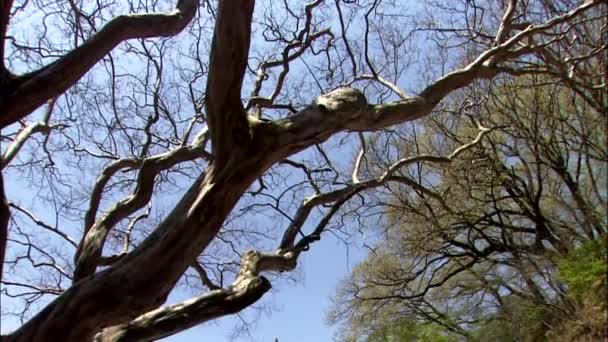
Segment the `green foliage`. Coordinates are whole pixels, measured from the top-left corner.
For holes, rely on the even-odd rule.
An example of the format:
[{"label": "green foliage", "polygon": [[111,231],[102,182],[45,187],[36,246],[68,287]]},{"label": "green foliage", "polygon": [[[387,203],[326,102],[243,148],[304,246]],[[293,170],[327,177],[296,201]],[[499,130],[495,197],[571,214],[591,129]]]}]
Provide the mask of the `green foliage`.
[{"label": "green foliage", "polygon": [[558,262],[558,276],[568,287],[568,295],[572,300],[574,308],[571,315],[561,318],[560,322],[547,334],[551,340],[562,341],[593,341],[606,340],[608,336],[608,289],[607,285],[608,259],[607,251],[608,247],[608,237],[604,235],[601,237],[584,243],[566,257]]},{"label": "green foliage", "polygon": [[368,342],[407,342],[411,341],[428,342],[453,342],[458,341],[457,337],[438,324],[420,324],[415,322],[403,320],[391,325],[386,325],[373,330],[368,336],[365,341]]},{"label": "green foliage", "polygon": [[558,262],[559,277],[568,285],[570,295],[580,302],[582,302],[590,297],[602,296],[602,300],[605,295],[606,283],[606,275],[608,272],[608,260],[607,253],[608,247],[607,236],[584,243],[572,253]]},{"label": "green foliage", "polygon": [[504,342],[519,341],[544,341],[543,336],[546,329],[543,323],[549,315],[543,306],[522,298],[514,296],[508,296],[504,301],[499,312],[492,316],[487,320],[480,323],[473,334],[472,339],[479,342],[492,341]]}]

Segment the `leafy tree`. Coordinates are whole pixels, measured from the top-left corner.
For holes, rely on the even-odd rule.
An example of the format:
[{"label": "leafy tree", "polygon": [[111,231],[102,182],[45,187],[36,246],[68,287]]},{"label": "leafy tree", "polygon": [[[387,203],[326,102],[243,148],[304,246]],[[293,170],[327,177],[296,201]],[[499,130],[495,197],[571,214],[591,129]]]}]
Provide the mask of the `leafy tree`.
[{"label": "leafy tree", "polygon": [[[549,336],[562,338],[557,331],[566,326],[578,311],[570,300],[570,296],[596,298],[595,321],[587,319],[587,338],[601,338],[606,321],[605,290],[606,258],[602,244],[608,232],[605,191],[607,181],[606,116],[573,93],[571,89],[543,77],[533,76],[516,79],[504,79],[484,89],[478,85],[461,94],[467,110],[457,103],[426,119],[422,131],[404,133],[393,143],[406,151],[414,146],[420,155],[440,154],[459,144],[463,137],[474,135],[476,120],[484,120],[484,125],[494,128],[485,139],[450,163],[437,164],[443,160],[429,158],[399,174],[405,185],[391,187],[385,197],[379,198],[378,203],[386,208],[387,220],[378,232],[378,241],[370,254],[338,291],[336,305],[329,317],[335,322],[342,321],[347,332],[362,324],[366,327],[358,332],[362,336],[395,320],[405,319],[441,325],[469,340],[493,341],[536,340]],[[370,165],[385,164],[382,148],[388,143],[381,141]]]},{"label": "leafy tree", "polygon": [[573,252],[558,261],[558,275],[565,283],[569,290],[569,295],[573,308],[573,314],[560,322],[560,324],[551,335],[551,339],[572,340],[589,338],[596,339],[601,339],[608,336],[608,288],[606,274],[608,274],[608,258],[606,252],[608,250],[607,235],[602,236],[604,237],[584,243]]},{"label": "leafy tree", "polygon": [[[424,161],[447,164],[482,148],[482,159],[492,155],[483,142],[497,128],[476,116],[474,125],[452,134],[447,144],[426,133],[430,155],[416,144],[389,163],[372,155],[394,157],[397,152],[392,140],[410,123],[458,100],[458,94],[467,86],[496,79],[540,74],[566,84],[575,94],[574,108],[603,108],[605,76],[595,65],[605,57],[605,4],[598,0],[549,4],[544,1],[459,3],[430,1],[424,6],[393,1],[347,1],[277,2],[181,0],[174,6],[166,1],[20,1],[0,1],[0,126],[2,133],[0,236],[2,296],[18,306],[7,311],[25,322],[2,341],[147,341],[162,338],[250,306],[270,290],[273,274],[295,270],[298,258],[328,231],[346,236],[379,218],[374,201],[395,188],[408,187],[438,203],[420,201],[408,238],[420,237],[426,229],[438,251],[456,259],[432,265],[417,286],[435,288],[435,274],[447,282],[466,269],[469,277],[537,297],[534,277],[550,267],[529,256],[547,249],[560,251],[604,232],[595,203],[598,173],[579,178],[606,160],[600,143],[593,139],[597,125],[569,126],[571,117],[544,129],[584,130],[572,138],[576,156],[590,156],[573,168],[567,152],[538,155],[565,185],[551,188],[553,198],[567,190],[566,204],[575,203],[570,214],[540,220],[544,207],[532,207],[519,178],[495,157],[485,170],[503,175],[495,178],[509,193],[507,209],[516,212],[505,239],[499,241],[496,234],[475,236],[482,245],[455,246],[466,230],[446,230],[447,239],[438,228],[451,218],[441,203],[466,203],[472,208],[456,213],[468,221],[482,210],[458,191],[430,189],[443,175],[438,171],[424,184],[405,176]],[[449,302],[451,294],[432,291],[436,299],[418,302],[407,310],[431,316],[434,322],[463,335],[462,321],[445,316],[433,301]],[[490,279],[482,276],[495,262],[476,264],[487,256],[516,251],[516,279],[528,281],[523,289],[501,273]],[[172,290],[185,285],[195,292],[190,300],[162,307]],[[476,174],[467,174],[472,185],[455,182],[451,185],[477,195]],[[522,219],[539,223],[532,233],[519,226]],[[343,156],[357,149],[363,147],[350,165]],[[575,232],[573,240],[561,240],[562,230]],[[539,245],[517,240],[525,232]],[[420,273],[419,264],[408,257],[410,269]],[[463,166],[460,162],[441,170],[449,173]],[[502,207],[502,202],[485,196],[484,200]],[[474,306],[459,305],[460,310],[473,310]],[[479,316],[466,311],[462,318]],[[452,291],[470,291],[455,285]],[[551,147],[562,140],[548,140]]]},{"label": "leafy tree", "polygon": [[592,293],[598,299],[602,298],[602,294],[601,290],[606,288],[606,278],[608,263],[605,251],[607,250],[606,237],[589,241],[576,249],[575,251],[558,262],[558,271],[560,276],[568,286],[570,294],[578,300],[582,301]]}]

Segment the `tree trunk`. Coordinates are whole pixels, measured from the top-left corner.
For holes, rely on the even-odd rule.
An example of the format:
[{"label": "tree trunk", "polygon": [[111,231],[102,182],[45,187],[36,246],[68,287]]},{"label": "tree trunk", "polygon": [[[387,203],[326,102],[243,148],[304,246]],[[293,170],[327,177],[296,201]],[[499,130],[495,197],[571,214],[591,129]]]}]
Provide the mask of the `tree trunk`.
[{"label": "tree trunk", "polygon": [[8,225],[10,217],[10,212],[7,200],[5,195],[2,172],[0,170],[0,281],[2,280],[7,240],[8,236]]}]

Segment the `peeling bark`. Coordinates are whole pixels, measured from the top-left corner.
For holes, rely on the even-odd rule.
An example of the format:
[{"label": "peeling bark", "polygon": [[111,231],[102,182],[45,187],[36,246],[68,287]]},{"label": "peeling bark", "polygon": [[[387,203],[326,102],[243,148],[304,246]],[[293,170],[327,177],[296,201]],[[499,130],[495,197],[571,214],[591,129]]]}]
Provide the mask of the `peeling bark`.
[{"label": "peeling bark", "polygon": [[236,313],[256,302],[271,288],[270,282],[265,277],[253,277],[241,286],[225,289],[215,290],[202,296],[177,304],[155,310],[145,314],[128,323],[108,328],[94,338],[95,342],[122,342],[151,341],[172,335],[183,330],[223,316]]}]

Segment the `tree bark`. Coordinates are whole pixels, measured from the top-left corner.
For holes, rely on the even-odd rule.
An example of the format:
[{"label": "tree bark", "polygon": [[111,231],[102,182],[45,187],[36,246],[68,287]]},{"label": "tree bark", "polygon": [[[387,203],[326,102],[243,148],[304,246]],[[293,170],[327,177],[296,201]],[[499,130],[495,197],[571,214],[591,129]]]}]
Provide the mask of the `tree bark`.
[{"label": "tree bark", "polygon": [[247,64],[250,45],[251,23],[255,1],[251,0],[244,1],[220,1],[218,5],[218,11],[212,43],[205,101],[214,162],[220,167],[225,165],[235,145],[243,146],[249,144],[251,139],[249,126],[246,112],[241,101],[241,88]]},{"label": "tree bark", "polygon": [[8,225],[10,217],[10,212],[8,203],[5,195],[3,178],[1,170],[0,173],[0,282],[2,279],[3,273],[3,269],[5,258],[6,247],[8,236]]},{"label": "tree bark", "polygon": [[[73,282],[76,282],[94,273],[102,258],[102,252],[107,235],[116,224],[145,206],[152,197],[155,183],[154,181],[159,172],[165,170],[178,163],[199,158],[203,158],[205,154],[203,145],[199,143],[192,146],[184,146],[167,153],[160,154],[140,161],[135,159],[121,159],[110,164],[104,173],[98,180],[91,197],[91,205],[85,217],[84,236],[81,240],[75,255],[75,266]],[[132,193],[116,204],[95,221],[95,217],[104,187],[111,175],[125,167],[141,167],[137,177],[137,185]]]},{"label": "tree bark", "polygon": [[271,288],[270,282],[265,277],[257,277],[250,279],[243,287],[215,290],[202,296],[180,303],[149,312],[128,323],[108,328],[95,337],[95,342],[137,342],[150,341],[166,337],[202,323],[227,315],[236,313],[256,302]]},{"label": "tree bark", "polygon": [[91,340],[94,334],[106,327],[121,324],[157,307],[163,303],[176,282],[194,259],[213,239],[221,227],[228,214],[249,186],[269,165],[260,162],[261,159],[249,158],[250,162],[241,163],[245,156],[235,150],[234,159],[222,170],[216,170],[212,163],[206,174],[200,177],[172,212],[155,231],[135,250],[108,269],[88,277],[75,284],[18,330],[11,335],[6,337],[6,341],[84,341]]}]

